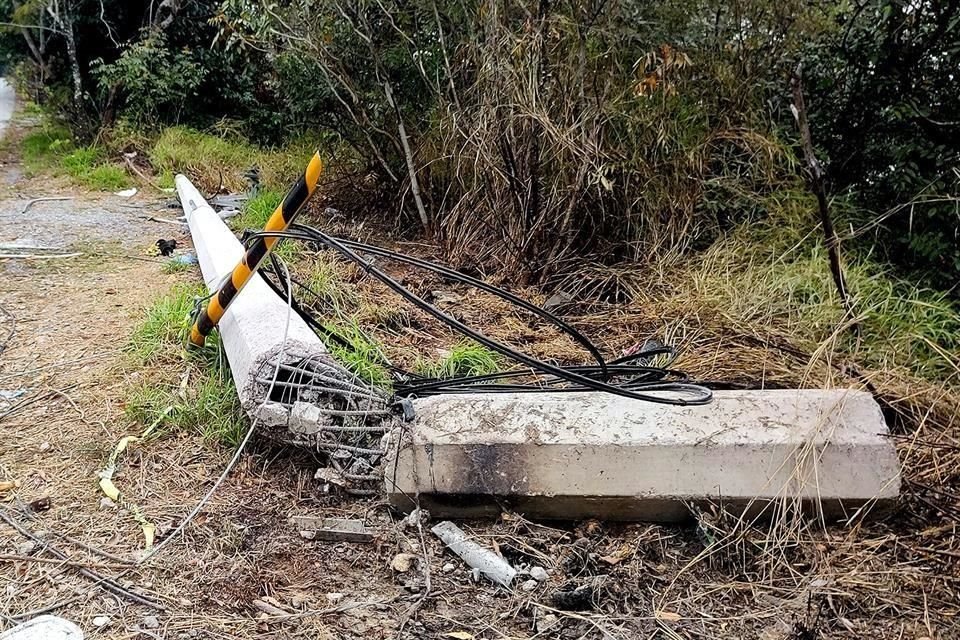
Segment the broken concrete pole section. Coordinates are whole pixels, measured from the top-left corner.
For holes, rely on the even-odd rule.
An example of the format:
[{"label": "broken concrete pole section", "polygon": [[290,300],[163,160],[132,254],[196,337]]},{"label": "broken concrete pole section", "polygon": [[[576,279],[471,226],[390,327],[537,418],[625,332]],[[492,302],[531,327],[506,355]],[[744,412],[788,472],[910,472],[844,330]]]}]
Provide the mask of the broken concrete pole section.
[{"label": "broken concrete pole section", "polygon": [[[274,293],[258,274],[239,293],[220,321],[218,328],[240,399],[248,413],[256,410],[264,400],[276,364],[298,365],[306,361],[318,361],[329,357],[326,347],[298,314],[289,310],[287,302]],[[187,220],[204,280],[209,291],[215,291],[243,256],[243,246],[185,176],[179,174],[176,178],[177,191]],[[283,405],[272,405],[274,412],[287,413]],[[275,423],[287,422],[275,415]]]},{"label": "broken concrete pole section", "polygon": [[830,517],[850,515],[858,508],[896,500],[900,484],[899,461],[879,407],[868,393],[849,390],[717,391],[713,404],[687,407],[656,404],[597,393],[482,394],[431,397],[415,400],[416,423],[392,433],[385,485],[394,505],[402,509],[412,508],[409,496],[418,495],[421,507],[440,517],[488,516],[506,507],[536,518],[674,521],[689,518],[689,504],[722,503],[735,509],[757,512],[774,501],[801,501]]}]

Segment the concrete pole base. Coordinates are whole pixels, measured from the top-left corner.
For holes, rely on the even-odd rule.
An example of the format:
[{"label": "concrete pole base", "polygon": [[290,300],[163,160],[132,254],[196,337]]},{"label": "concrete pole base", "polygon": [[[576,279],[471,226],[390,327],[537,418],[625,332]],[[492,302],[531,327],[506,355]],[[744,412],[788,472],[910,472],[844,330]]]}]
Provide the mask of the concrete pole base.
[{"label": "concrete pole base", "polygon": [[487,516],[508,508],[534,518],[629,520],[668,522],[689,518],[688,504],[721,503],[737,511],[756,514],[772,504],[804,505],[827,518],[847,517],[862,507],[888,505],[897,499],[900,485],[899,461],[879,407],[868,393],[848,390],[718,391],[712,405],[683,407],[653,404],[598,393],[480,394],[433,397],[415,400],[416,421],[392,432],[384,482],[392,503],[400,509],[412,509],[414,495],[433,516],[447,518]]}]

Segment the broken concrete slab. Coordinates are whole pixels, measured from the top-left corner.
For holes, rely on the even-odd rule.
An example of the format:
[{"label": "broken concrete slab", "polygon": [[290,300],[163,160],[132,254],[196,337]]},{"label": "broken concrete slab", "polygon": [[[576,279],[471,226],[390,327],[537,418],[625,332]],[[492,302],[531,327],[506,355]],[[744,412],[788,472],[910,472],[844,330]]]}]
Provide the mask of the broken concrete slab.
[{"label": "broken concrete slab", "polygon": [[305,538],[311,540],[333,541],[338,542],[372,542],[375,536],[375,532],[365,526],[362,520],[354,519],[328,518],[322,518],[307,516],[291,516],[290,523],[300,530],[300,535]]},{"label": "broken concrete slab", "polygon": [[822,510],[826,517],[841,516],[867,504],[888,503],[897,498],[900,485],[899,461],[879,407],[868,393],[850,390],[774,390],[766,391],[719,391],[710,405],[680,407],[656,404],[599,393],[472,394],[415,399],[416,422],[392,433],[385,482],[392,504],[404,510],[414,507],[410,497],[418,494],[420,506],[439,518],[491,515],[506,507],[536,518],[677,521],[690,517],[686,503],[718,503],[755,512],[777,499],[796,499]]}]

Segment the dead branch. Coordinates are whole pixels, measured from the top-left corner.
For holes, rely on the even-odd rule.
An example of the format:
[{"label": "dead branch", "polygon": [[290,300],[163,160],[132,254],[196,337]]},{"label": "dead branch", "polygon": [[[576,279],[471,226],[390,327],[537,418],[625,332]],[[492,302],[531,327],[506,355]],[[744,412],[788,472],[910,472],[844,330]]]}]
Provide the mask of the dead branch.
[{"label": "dead branch", "polygon": [[823,168],[816,156],[813,145],[802,88],[802,63],[796,69],[791,80],[791,87],[794,101],[791,110],[797,122],[801,137],[801,142],[808,171],[808,180],[811,190],[817,198],[819,212],[829,259],[831,274],[854,333],[859,335],[859,323],[855,317],[844,279],[839,251],[839,239],[835,230],[828,206]]}]

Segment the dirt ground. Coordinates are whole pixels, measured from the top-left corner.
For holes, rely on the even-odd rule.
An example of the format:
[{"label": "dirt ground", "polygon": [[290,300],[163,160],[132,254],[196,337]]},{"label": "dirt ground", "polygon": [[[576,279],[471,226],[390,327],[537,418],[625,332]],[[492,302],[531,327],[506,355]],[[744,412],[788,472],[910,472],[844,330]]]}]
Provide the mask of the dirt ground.
[{"label": "dirt ground", "polygon": [[[767,534],[703,514],[699,526],[611,525],[590,522],[546,526],[506,514],[500,521],[464,524],[518,566],[546,568],[549,579],[512,592],[472,579],[469,569],[427,533],[406,525],[379,499],[354,499],[323,494],[313,476],[318,464],[310,456],[255,444],[180,538],[142,565],[144,536],[129,510],[102,503],[96,476],[119,439],[142,429],[123,414],[125,392],[141,373],[124,349],[128,336],[153,298],[179,282],[197,280],[198,272],[165,274],[152,246],[162,236],[190,245],[181,227],[147,220],[149,216],[173,217],[161,194],[141,193],[133,198],[81,193],[55,180],[24,178],[15,156],[7,155],[0,176],[0,242],[52,246],[82,255],[56,260],[0,260],[0,343],[11,334],[0,356],[0,391],[25,393],[0,401],[0,480],[19,483],[0,503],[0,631],[45,610],[77,622],[90,638],[451,638],[455,640],[515,638],[761,638],[765,640],[811,640],[819,638],[958,638],[956,557],[905,552],[897,542],[908,537],[940,539],[955,525],[882,521],[863,527]],[[157,524],[160,537],[175,528],[215,481],[233,453],[186,432],[129,448],[114,481]],[[373,544],[305,541],[286,520],[291,514],[363,518],[378,534]],[[390,566],[399,552],[420,557],[403,573]],[[578,605],[560,597],[576,590],[586,595]],[[64,197],[68,200],[35,202],[24,214],[24,205],[37,197]]]}]

